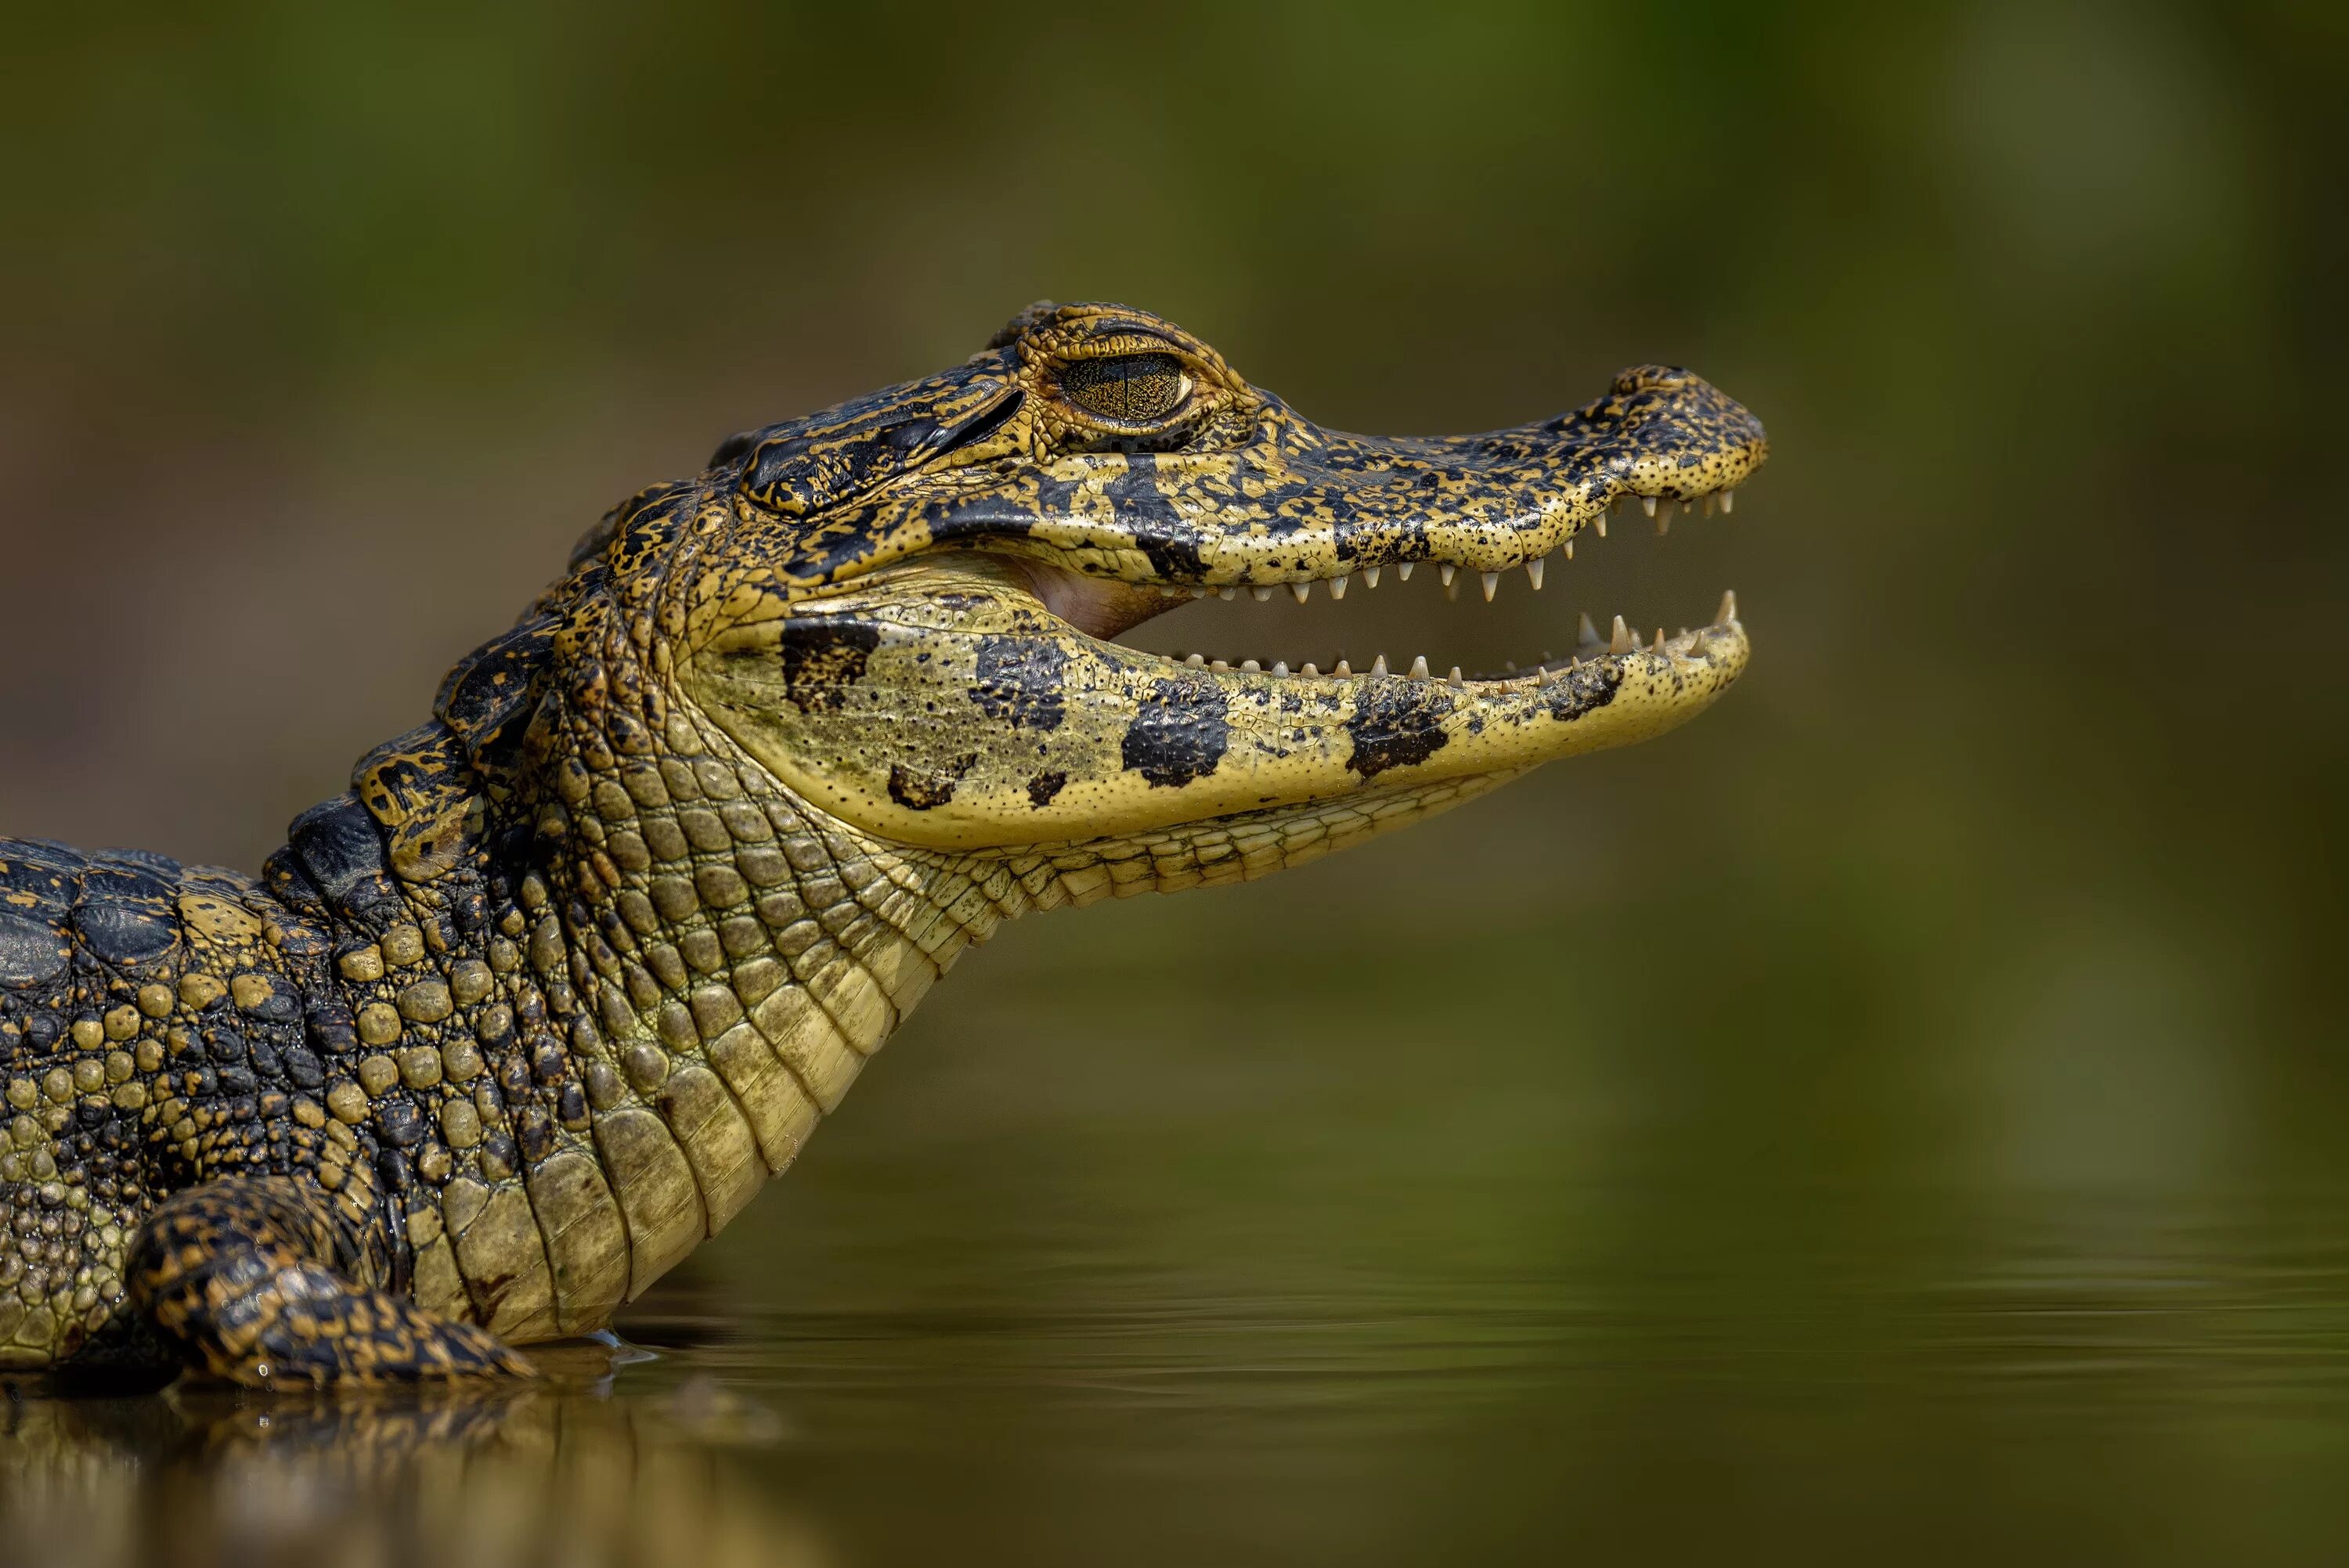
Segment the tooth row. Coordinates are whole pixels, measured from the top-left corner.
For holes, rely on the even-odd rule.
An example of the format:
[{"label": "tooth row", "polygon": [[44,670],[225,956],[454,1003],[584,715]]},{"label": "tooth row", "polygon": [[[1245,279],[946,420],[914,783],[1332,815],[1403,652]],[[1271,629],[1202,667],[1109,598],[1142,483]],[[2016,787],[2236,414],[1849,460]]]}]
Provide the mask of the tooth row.
[{"label": "tooth row", "polygon": [[[1703,660],[1710,657],[1710,639],[1714,633],[1730,631],[1738,620],[1734,593],[1725,591],[1713,624],[1692,631],[1684,627],[1669,638],[1661,626],[1645,645],[1621,615],[1614,615],[1609,634],[1602,637],[1587,611],[1579,616],[1577,652],[1562,662],[1546,651],[1541,664],[1530,671],[1517,673],[1514,661],[1506,666],[1513,674],[1501,679],[1478,681],[1478,685],[1508,691],[1554,682],[1586,662],[1641,653],[1678,660]],[[1292,672],[1285,661],[1241,660],[1237,665],[1195,653],[1172,655],[1190,667],[1288,677]],[[1414,655],[1405,675],[1417,681],[1436,678],[1424,655]],[[1328,673],[1337,678],[1351,678],[1356,672],[1341,656]],[[1468,683],[1456,664],[1442,678],[1451,686],[1464,687]],[[1391,674],[1385,654],[1380,653],[1367,673],[1377,677]],[[1294,673],[1318,678],[1323,672],[1312,662],[1301,664]]]},{"label": "tooth row", "polygon": [[[1671,498],[1642,496],[1635,499],[1646,515],[1655,521],[1659,534],[1668,531],[1675,504],[1687,511],[1698,507],[1698,500],[1676,501]],[[1313,581],[1326,582],[1330,598],[1343,599],[1353,574],[1346,573],[1329,579],[1291,582],[1285,585],[1300,605],[1309,600]],[[1717,500],[1723,514],[1733,511],[1734,489],[1705,494],[1702,499],[1702,511],[1710,516]],[[1599,538],[1607,538],[1610,511],[1628,505],[1635,498],[1622,497],[1599,513],[1592,522]],[[1477,573],[1484,599],[1489,603],[1495,598],[1502,574],[1493,570]],[[1546,557],[1525,562],[1523,568],[1534,590],[1543,588]],[[1455,580],[1460,569],[1450,562],[1438,562],[1439,576],[1447,596],[1456,596]],[[1227,602],[1237,598],[1238,585],[1217,588],[1195,587],[1188,591],[1195,599],[1213,594]],[[1247,592],[1258,603],[1269,602],[1275,591],[1274,585],[1247,585]],[[1381,567],[1363,567],[1360,573],[1367,588],[1379,587]],[[1416,563],[1403,561],[1393,565],[1398,581],[1408,581]],[[1568,562],[1574,558],[1575,543],[1570,537],[1560,547],[1560,552]]]}]

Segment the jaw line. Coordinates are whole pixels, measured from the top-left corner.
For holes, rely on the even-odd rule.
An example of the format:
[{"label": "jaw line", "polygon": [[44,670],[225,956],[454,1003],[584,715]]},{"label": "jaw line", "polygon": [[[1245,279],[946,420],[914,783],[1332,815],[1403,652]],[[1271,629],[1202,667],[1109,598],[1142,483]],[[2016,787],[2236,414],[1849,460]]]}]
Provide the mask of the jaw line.
[{"label": "jaw line", "polygon": [[[1050,562],[973,551],[1021,580],[1059,625],[1058,635],[1083,645],[1100,660],[1214,682],[1227,699],[1303,699],[1308,707],[1390,699],[1415,703],[1441,695],[1459,709],[1473,707],[1500,720],[1544,712],[1578,718],[1590,693],[1632,687],[1652,693],[1667,687],[1686,700],[1653,705],[1635,734],[1594,737],[1547,757],[1502,758],[1489,771],[1506,779],[1547,760],[1647,738],[1699,713],[1744,674],[1752,648],[1733,593],[1724,593],[1713,622],[1667,638],[1660,628],[1651,641],[1628,636],[1622,616],[1616,617],[1612,641],[1581,643],[1575,653],[1506,676],[1451,677],[1451,671],[1361,670],[1302,673],[1181,659],[1112,641],[1116,634],[1195,600],[1191,592],[1071,573]],[[1447,769],[1444,777],[1468,776]]]},{"label": "jaw line", "polygon": [[[1733,593],[1724,593],[1712,623],[1666,637],[1660,626],[1651,640],[1641,640],[1619,614],[1606,635],[1593,639],[1587,617],[1576,652],[1502,676],[1453,676],[1457,666],[1414,675],[1406,670],[1358,670],[1346,675],[1281,667],[1258,670],[1196,655],[1183,660],[1113,642],[1123,632],[1214,593],[1229,600],[1238,592],[1294,593],[1302,603],[1317,582],[1334,598],[1361,573],[1211,585],[1133,581],[1080,573],[1050,560],[979,551],[1019,573],[1043,608],[1075,634],[1102,646],[1105,653],[1211,676],[1228,689],[1245,689],[1250,681],[1278,682],[1288,690],[1342,691],[1356,682],[1389,679],[1437,681],[1475,698],[1496,698],[1549,685],[1587,665],[1607,660],[1620,671],[1638,660],[1659,661],[1666,666],[1725,661],[1741,672],[1751,652]],[[1438,555],[1366,570],[1410,572],[1425,565],[1460,573],[1473,582],[1481,574],[1487,602],[1503,570],[1538,573],[1553,549],[1572,560],[1575,541],[1588,529],[1604,539],[1619,507],[1656,519],[1658,533],[1667,532],[1676,500],[1651,487],[1622,484],[1611,502],[1584,516],[1571,496],[1543,511],[1541,521],[1513,531],[1512,539],[1541,545],[1503,566],[1469,568]],[[1736,487],[1692,490],[1676,504],[1684,511],[1733,511]]]}]

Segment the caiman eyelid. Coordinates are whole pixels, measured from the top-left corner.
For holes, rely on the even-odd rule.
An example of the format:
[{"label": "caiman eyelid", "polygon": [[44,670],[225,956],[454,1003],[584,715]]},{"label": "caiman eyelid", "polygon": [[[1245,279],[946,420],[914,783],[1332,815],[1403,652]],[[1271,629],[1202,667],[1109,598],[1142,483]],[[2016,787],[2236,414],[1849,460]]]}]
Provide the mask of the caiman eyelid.
[{"label": "caiman eyelid", "polygon": [[1123,329],[1057,346],[1054,356],[1061,370],[1084,362],[1146,355],[1164,355],[1176,359],[1195,382],[1207,374],[1210,361],[1195,346],[1158,333],[1130,329]]},{"label": "caiman eyelid", "polygon": [[1112,356],[1142,352],[1171,352],[1188,357],[1195,357],[1177,340],[1164,334],[1135,325],[1123,325],[1097,330],[1067,343],[1060,351],[1063,358]]}]

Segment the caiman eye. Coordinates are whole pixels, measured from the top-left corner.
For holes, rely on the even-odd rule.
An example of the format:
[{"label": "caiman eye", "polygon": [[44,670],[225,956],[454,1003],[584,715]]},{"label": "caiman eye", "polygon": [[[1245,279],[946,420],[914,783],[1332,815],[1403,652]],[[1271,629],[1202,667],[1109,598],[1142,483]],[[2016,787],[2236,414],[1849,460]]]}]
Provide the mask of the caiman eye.
[{"label": "caiman eye", "polygon": [[1085,410],[1104,418],[1130,424],[1157,422],[1176,410],[1189,394],[1189,383],[1179,358],[1168,353],[1142,353],[1077,360],[1061,370],[1060,383],[1062,395]]}]

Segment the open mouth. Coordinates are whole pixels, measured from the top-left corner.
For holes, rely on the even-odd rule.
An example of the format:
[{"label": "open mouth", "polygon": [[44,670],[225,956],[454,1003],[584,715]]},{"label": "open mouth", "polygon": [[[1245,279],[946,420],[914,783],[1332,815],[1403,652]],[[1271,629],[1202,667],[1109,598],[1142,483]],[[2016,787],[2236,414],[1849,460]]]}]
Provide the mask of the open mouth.
[{"label": "open mouth", "polygon": [[[1026,566],[1039,597],[1051,612],[1081,630],[1107,635],[1210,595],[1226,602],[1271,603],[1285,597],[1302,606],[1320,598],[1359,606],[1368,594],[1433,577],[1447,601],[1494,603],[1506,581],[1523,591],[1544,592],[1553,556],[1571,563],[1579,546],[1608,538],[1610,529],[1651,521],[1657,535],[1666,534],[1676,517],[1733,512],[1735,488],[1673,495],[1622,495],[1585,521],[1573,523],[1555,547],[1504,568],[1467,568],[1449,562],[1401,560],[1328,575],[1280,582],[1138,591],[1132,585],[1086,577],[1036,562]],[[1688,665],[1743,664],[1747,648],[1733,592],[1723,592],[1710,623],[1669,632],[1614,614],[1604,625],[1586,610],[1555,640],[1571,646],[1530,648],[1494,668],[1465,668],[1444,655],[1371,653],[1367,657],[1340,651],[1312,656],[1242,652],[1233,637],[1213,651],[1185,650],[1148,656],[1219,676],[1260,676],[1281,681],[1394,678],[1440,683],[1458,691],[1492,695],[1533,689],[1564,680],[1588,664],[1640,657]]]}]

